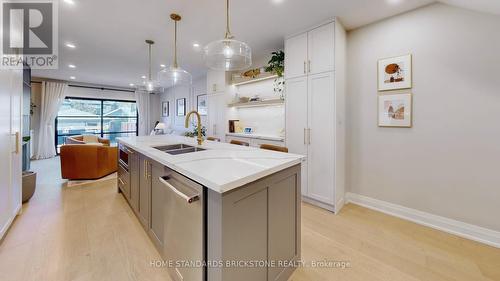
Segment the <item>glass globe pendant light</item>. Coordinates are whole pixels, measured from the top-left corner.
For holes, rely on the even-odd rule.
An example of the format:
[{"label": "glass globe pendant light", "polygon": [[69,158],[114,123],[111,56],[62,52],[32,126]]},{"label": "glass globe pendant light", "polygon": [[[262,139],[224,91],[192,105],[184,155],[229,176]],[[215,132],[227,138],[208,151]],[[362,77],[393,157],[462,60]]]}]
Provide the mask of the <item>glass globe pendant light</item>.
[{"label": "glass globe pendant light", "polygon": [[176,86],[187,85],[191,85],[192,81],[192,77],[190,73],[183,69],[178,66],[177,55],[177,22],[181,20],[181,16],[177,14],[171,14],[170,17],[174,22],[174,29],[175,27],[174,36],[174,57],[173,64],[168,68],[161,70],[158,74],[158,79],[161,87],[166,88]]},{"label": "glass globe pendant light", "polygon": [[148,67],[148,75],[139,88],[141,90],[143,90],[149,93],[157,92],[159,90],[158,83],[152,79],[152,46],[155,42],[152,40],[145,40],[146,44],[148,44],[149,63]]},{"label": "glass globe pendant light", "polygon": [[226,31],[224,39],[212,42],[204,47],[204,54],[207,66],[212,69],[217,70],[223,70],[227,71],[242,70],[249,68],[252,64],[252,56],[251,49],[248,44],[234,39],[234,36],[230,33],[229,8],[229,0],[226,0]]}]

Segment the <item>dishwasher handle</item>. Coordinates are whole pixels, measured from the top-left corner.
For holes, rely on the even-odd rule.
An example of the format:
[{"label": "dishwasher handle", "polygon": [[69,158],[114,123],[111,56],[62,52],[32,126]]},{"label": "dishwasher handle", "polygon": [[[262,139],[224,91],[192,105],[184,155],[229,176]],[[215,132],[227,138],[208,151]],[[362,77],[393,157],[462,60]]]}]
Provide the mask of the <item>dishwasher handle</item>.
[{"label": "dishwasher handle", "polygon": [[170,179],[170,177],[166,176],[162,177],[159,177],[159,181],[169,188],[169,189],[182,198],[189,204],[199,200],[199,194],[196,194],[192,196],[189,196],[178,190],[178,189],[168,182],[166,181]]}]

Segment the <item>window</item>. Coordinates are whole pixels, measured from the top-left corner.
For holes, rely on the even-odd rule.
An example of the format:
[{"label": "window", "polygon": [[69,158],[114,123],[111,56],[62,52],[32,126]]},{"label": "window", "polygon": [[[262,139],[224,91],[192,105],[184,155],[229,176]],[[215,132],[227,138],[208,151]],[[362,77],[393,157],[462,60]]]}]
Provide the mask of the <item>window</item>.
[{"label": "window", "polygon": [[59,154],[59,147],[65,142],[65,138],[69,136],[88,134],[93,134],[110,140],[112,144],[116,144],[116,137],[136,136],[138,131],[138,116],[136,102],[126,101],[96,99],[74,98],[68,97],[64,101],[59,110],[56,120],[56,149]]}]

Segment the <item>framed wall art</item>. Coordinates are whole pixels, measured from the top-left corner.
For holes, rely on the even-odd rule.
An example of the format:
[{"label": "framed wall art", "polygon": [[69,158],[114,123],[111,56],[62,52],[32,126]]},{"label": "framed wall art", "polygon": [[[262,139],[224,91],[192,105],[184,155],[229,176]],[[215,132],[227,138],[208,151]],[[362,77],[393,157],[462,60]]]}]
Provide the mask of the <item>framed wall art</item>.
[{"label": "framed wall art", "polygon": [[386,91],[393,90],[408,89],[412,88],[412,55],[406,55],[390,58],[382,59],[378,61],[378,91]]},{"label": "framed wall art", "polygon": [[378,100],[378,127],[404,127],[408,128],[412,127],[412,93],[408,94],[393,94],[379,95]]},{"label": "framed wall art", "polygon": [[182,98],[177,100],[176,108],[177,116],[185,116],[186,114],[186,98]]},{"label": "framed wall art", "polygon": [[205,94],[201,95],[198,95],[197,98],[197,110],[200,115],[205,116],[207,115],[207,95]]},{"label": "framed wall art", "polygon": [[166,102],[162,102],[162,117],[169,117],[169,103],[167,100]]}]

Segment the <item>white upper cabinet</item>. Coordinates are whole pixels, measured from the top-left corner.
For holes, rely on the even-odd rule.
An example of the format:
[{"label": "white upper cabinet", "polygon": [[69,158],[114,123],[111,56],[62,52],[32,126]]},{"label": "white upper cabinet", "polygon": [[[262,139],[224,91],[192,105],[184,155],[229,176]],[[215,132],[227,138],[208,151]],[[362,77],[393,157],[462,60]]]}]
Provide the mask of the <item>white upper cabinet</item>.
[{"label": "white upper cabinet", "polygon": [[308,32],[303,33],[287,39],[285,43],[285,75],[286,79],[289,79],[309,74],[316,74],[334,70],[335,53],[334,49],[335,43],[335,23],[330,23],[318,27]]},{"label": "white upper cabinet", "polygon": [[309,74],[313,74],[322,73],[328,71],[334,71],[334,66],[335,54],[333,46],[335,46],[335,23],[331,23],[319,27],[312,30],[308,33],[308,65],[307,69]]},{"label": "white upper cabinet", "polygon": [[216,93],[223,92],[225,91],[226,83],[226,73],[223,71],[218,71],[209,69],[207,73],[207,92],[210,93]]},{"label": "white upper cabinet", "polygon": [[285,76],[287,79],[294,78],[300,76],[306,75],[307,59],[307,33],[304,33],[288,39],[287,39],[285,43]]}]

